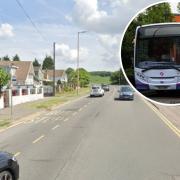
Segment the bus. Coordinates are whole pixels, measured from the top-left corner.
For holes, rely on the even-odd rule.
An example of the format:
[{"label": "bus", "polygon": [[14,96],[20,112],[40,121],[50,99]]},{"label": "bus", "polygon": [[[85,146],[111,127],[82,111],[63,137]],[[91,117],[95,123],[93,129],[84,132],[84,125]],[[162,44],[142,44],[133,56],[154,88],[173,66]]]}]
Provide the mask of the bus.
[{"label": "bus", "polygon": [[134,47],[134,71],[135,83],[136,89],[140,91],[147,90],[176,90],[180,90],[180,23],[160,23],[156,24],[152,24],[140,26],[139,25],[136,29]]}]

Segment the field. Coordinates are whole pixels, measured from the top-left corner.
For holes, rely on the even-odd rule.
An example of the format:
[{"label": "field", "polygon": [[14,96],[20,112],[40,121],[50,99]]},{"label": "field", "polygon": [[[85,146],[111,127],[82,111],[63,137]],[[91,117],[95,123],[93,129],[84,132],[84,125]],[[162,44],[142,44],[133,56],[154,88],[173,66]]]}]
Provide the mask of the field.
[{"label": "field", "polygon": [[94,75],[90,75],[90,83],[93,84],[103,84],[101,83],[106,84],[110,84],[111,82],[110,81],[110,77],[109,76],[101,77],[103,76]]}]

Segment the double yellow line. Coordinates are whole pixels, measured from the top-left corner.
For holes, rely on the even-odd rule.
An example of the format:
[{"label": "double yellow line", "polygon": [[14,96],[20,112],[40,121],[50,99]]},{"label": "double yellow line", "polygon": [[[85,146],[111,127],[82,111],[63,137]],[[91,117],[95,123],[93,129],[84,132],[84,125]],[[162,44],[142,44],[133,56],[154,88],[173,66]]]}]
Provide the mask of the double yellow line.
[{"label": "double yellow line", "polygon": [[179,129],[174,125],[172,124],[174,123],[172,123],[160,112],[147,101],[143,99],[144,102],[159,116],[157,117],[161,117],[160,118],[173,132],[180,138],[180,129]]}]

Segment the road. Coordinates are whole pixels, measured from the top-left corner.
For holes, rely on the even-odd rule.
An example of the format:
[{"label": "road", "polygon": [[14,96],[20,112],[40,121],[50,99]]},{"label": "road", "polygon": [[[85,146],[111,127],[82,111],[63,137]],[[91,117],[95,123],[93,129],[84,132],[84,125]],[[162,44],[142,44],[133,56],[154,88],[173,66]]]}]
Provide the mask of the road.
[{"label": "road", "polygon": [[180,92],[178,91],[159,91],[161,92],[157,92],[145,93],[144,95],[149,98],[157,102],[168,104],[180,104]]},{"label": "road", "polygon": [[85,97],[70,103],[30,121],[9,129],[0,133],[0,149],[15,153],[20,165],[20,180],[105,180],[180,180],[180,139],[140,97],[136,96],[134,101],[115,101],[114,99],[116,88],[112,87],[111,91],[107,93],[101,98],[93,98]]}]

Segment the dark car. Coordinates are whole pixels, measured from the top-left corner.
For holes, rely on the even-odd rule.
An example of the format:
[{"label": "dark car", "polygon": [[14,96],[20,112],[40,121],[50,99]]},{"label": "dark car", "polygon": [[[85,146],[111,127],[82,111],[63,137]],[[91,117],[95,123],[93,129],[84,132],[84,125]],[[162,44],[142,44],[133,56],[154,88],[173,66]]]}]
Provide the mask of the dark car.
[{"label": "dark car", "polygon": [[123,100],[133,100],[134,98],[134,93],[131,87],[127,85],[125,86],[121,86],[119,92],[119,99],[121,100],[125,99]]},{"label": "dark car", "polygon": [[104,91],[109,91],[110,89],[109,85],[105,84],[102,84],[101,86],[103,90],[104,88]]},{"label": "dark car", "polygon": [[16,159],[12,154],[5,152],[0,152],[0,180],[18,180],[19,178],[19,167],[18,163]]}]

